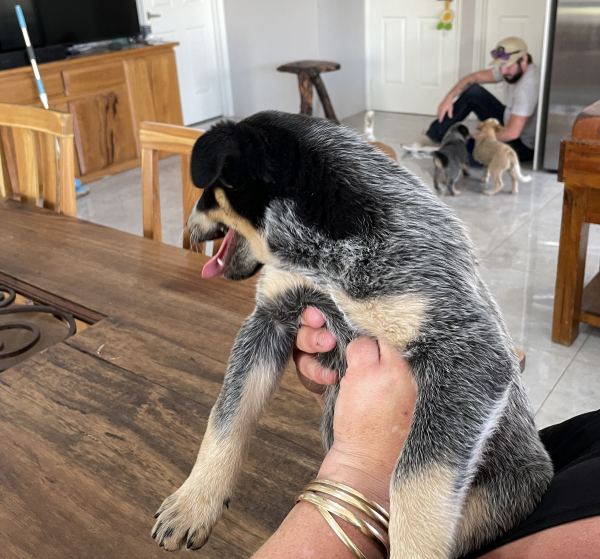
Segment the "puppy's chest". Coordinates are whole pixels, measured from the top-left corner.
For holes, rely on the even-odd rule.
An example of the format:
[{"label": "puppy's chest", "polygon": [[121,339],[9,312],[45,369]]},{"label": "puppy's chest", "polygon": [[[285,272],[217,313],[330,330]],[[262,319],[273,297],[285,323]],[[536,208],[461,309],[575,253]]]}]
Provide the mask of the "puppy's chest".
[{"label": "puppy's chest", "polygon": [[[424,295],[416,293],[367,297],[362,299],[356,299],[349,296],[343,289],[325,282],[321,285],[304,276],[282,271],[270,266],[265,266],[257,289],[257,304],[281,307],[290,306],[289,310],[302,312],[304,307],[313,305],[319,307],[319,301],[328,300],[339,312],[349,327],[359,335],[369,335],[385,341],[403,351],[406,345],[417,338],[427,320],[429,309],[429,302]],[[280,308],[284,313],[286,308]],[[321,308],[325,313],[327,309]]]}]

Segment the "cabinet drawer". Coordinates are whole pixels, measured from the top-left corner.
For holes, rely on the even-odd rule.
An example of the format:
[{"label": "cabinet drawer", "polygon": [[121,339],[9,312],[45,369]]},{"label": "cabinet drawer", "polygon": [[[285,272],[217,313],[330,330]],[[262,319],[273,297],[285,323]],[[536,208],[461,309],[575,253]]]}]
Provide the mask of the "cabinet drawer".
[{"label": "cabinet drawer", "polygon": [[67,95],[75,95],[83,93],[92,92],[119,85],[125,82],[125,75],[122,63],[115,63],[97,66],[93,68],[81,68],[69,70],[63,72],[65,87]]},{"label": "cabinet drawer", "polygon": [[[20,73],[0,77],[0,102],[24,105],[34,104],[39,100],[39,96],[33,73],[30,69],[27,73]],[[63,96],[64,94],[62,77],[59,71],[47,72],[41,71],[41,75],[47,95],[50,99]]]}]

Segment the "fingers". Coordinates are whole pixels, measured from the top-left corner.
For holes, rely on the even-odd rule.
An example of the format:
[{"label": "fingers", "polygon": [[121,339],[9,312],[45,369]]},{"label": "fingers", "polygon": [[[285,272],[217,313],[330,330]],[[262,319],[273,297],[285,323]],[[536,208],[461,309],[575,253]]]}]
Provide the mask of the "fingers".
[{"label": "fingers", "polygon": [[303,385],[312,392],[319,394],[324,391],[325,386],[337,383],[337,373],[322,366],[314,355],[297,350],[295,350],[293,357],[296,364],[298,375]]},{"label": "fingers", "polygon": [[303,312],[301,317],[301,321],[302,325],[311,327],[312,328],[321,328],[325,323],[325,319],[323,315],[317,308],[313,307],[307,307]]},{"label": "fingers", "polygon": [[448,116],[451,120],[453,117],[453,105],[451,105],[447,112],[448,114]]},{"label": "fingers", "polygon": [[296,340],[296,347],[302,351],[309,353],[325,353],[333,349],[336,345],[335,337],[329,331],[324,328],[315,328],[307,326],[304,326],[299,329]]}]

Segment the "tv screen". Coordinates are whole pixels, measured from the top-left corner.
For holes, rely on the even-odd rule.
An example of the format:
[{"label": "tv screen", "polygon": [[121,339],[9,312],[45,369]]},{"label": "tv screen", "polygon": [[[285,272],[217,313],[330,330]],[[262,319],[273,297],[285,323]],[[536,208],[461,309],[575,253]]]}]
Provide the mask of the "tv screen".
[{"label": "tv screen", "polygon": [[24,13],[32,46],[36,48],[60,44],[69,46],[75,44],[85,43],[139,35],[140,31],[137,9],[135,0],[0,0],[0,53],[24,49],[23,37],[16,16],[15,5],[20,4]]}]

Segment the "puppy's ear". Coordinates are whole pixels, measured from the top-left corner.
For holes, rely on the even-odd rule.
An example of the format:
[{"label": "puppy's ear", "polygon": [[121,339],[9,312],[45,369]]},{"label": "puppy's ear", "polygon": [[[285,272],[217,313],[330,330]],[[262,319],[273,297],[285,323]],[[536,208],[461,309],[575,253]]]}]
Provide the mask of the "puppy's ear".
[{"label": "puppy's ear", "polygon": [[477,127],[477,131],[478,130],[480,131],[484,129],[485,125],[485,120],[484,122],[480,122]]},{"label": "puppy's ear", "polygon": [[494,126],[494,131],[497,133],[503,132],[505,129],[504,125],[496,124]]},{"label": "puppy's ear", "polygon": [[460,124],[457,128],[458,132],[465,138],[468,138],[470,134],[469,129],[464,125]]},{"label": "puppy's ear", "polygon": [[234,163],[240,158],[239,149],[234,137],[234,128],[230,122],[223,125],[218,125],[198,138],[193,148],[191,158],[191,174],[194,185],[201,189],[206,189],[216,182],[221,176],[225,166]]}]

